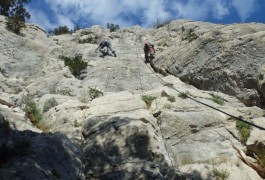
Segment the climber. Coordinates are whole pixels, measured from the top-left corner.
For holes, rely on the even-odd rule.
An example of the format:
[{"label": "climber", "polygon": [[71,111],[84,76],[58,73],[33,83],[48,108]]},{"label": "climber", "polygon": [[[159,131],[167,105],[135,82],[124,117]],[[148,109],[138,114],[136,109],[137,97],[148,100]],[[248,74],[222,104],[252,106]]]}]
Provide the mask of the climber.
[{"label": "climber", "polygon": [[150,58],[151,60],[154,59],[154,55],[156,52],[153,44],[149,44],[150,50]]},{"label": "climber", "polygon": [[[108,55],[108,49],[112,52],[115,57],[116,57],[116,53],[115,52],[112,48],[111,44],[107,41],[106,40],[102,40],[104,41],[101,41],[95,51],[96,52],[99,48],[99,50],[102,54],[104,56]],[[105,46],[107,48],[107,52],[104,51]]]},{"label": "climber", "polygon": [[145,61],[145,63],[150,63],[150,60],[154,59],[154,55],[156,51],[155,50],[154,45],[149,43],[145,41],[144,44]]}]

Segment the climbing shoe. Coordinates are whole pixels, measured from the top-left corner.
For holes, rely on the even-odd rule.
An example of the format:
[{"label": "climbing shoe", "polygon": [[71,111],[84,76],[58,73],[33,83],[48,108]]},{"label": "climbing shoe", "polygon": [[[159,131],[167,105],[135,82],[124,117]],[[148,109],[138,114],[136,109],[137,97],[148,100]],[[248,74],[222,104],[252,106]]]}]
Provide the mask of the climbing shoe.
[{"label": "climbing shoe", "polygon": [[117,57],[115,51],[113,51],[114,56]]}]

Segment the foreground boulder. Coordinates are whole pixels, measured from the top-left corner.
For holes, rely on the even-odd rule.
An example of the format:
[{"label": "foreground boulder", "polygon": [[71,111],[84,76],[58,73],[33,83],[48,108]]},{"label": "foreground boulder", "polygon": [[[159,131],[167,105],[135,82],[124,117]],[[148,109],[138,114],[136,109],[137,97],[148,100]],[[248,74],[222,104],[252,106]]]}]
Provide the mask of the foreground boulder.
[{"label": "foreground boulder", "polygon": [[[85,166],[85,175],[91,179],[136,179],[140,178],[145,179],[180,179],[181,177],[180,172],[173,165],[167,151],[158,125],[156,120],[146,109],[146,105],[140,98],[129,93],[122,92],[117,94],[99,98],[93,104],[98,110],[99,114],[101,110],[102,115],[92,115],[86,119],[82,132],[85,139],[84,144],[84,157],[83,161]],[[103,113],[102,109],[106,110],[104,114]],[[119,100],[115,98],[119,96]]]},{"label": "foreground boulder", "polygon": [[57,133],[55,134],[42,134],[30,131],[22,131],[14,130],[9,127],[9,122],[5,120],[0,113],[0,140],[0,154],[1,158],[0,163],[0,179],[6,180],[13,179],[76,179],[83,178],[82,171],[82,165],[80,159],[79,160],[80,155],[79,151],[75,146],[65,135]]}]

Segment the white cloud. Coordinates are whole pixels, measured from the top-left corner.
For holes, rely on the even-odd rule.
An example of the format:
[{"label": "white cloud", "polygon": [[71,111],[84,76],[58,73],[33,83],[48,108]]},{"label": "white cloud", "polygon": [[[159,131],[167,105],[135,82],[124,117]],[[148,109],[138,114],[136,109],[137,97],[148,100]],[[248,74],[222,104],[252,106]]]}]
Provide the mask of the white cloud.
[{"label": "white cloud", "polygon": [[66,26],[70,28],[71,29],[73,29],[75,26],[71,19],[69,18],[71,17],[67,17],[63,15],[59,14],[58,16],[57,14],[56,20],[57,18],[58,25],[62,26]]},{"label": "white cloud", "polygon": [[156,20],[159,19],[169,19],[171,15],[170,14],[170,13],[166,11],[166,7],[162,0],[154,0],[150,2],[149,2],[147,7],[145,7],[146,9],[145,13],[143,18],[146,24],[150,24]]},{"label": "white cloud", "polygon": [[256,0],[181,0],[183,1],[177,0],[43,0],[55,15],[48,18],[54,18],[48,21],[44,13],[37,13],[37,10],[30,10],[33,22],[42,23],[45,28],[54,28],[54,25],[65,25],[72,29],[77,22],[82,22],[87,25],[96,24],[104,26],[108,23],[114,23],[123,26],[129,26],[137,24],[143,26],[147,26],[159,19],[170,19],[168,18],[176,19],[181,18],[197,20],[204,20],[208,18],[222,19],[231,13],[231,7],[234,7],[238,13],[242,21],[246,20],[253,11]]},{"label": "white cloud", "polygon": [[229,14],[229,9],[225,4],[220,1],[216,1],[218,2],[211,2],[215,4],[215,6],[213,5],[214,6],[213,17],[218,18],[216,19],[221,19],[225,16]]},{"label": "white cloud", "polygon": [[236,10],[238,14],[241,19],[241,21],[245,21],[251,14],[251,13],[255,11],[257,0],[232,0],[232,4]]},{"label": "white cloud", "polygon": [[[163,0],[122,0],[124,1],[116,0],[86,0],[88,1],[80,0],[44,0],[49,5],[51,9],[56,15],[54,18],[62,20],[59,16],[64,16],[73,23],[79,19],[85,19],[101,25],[105,26],[107,22],[114,23],[119,22],[123,26],[134,25],[134,19],[130,19],[130,17],[138,17],[141,25],[149,25],[153,22],[158,18],[164,19],[170,17],[170,13],[166,11],[166,7]],[[126,15],[127,17],[123,16]]]},{"label": "white cloud", "polygon": [[56,27],[57,27],[57,25],[50,22],[48,17],[43,11],[29,8],[28,6],[27,9],[31,15],[30,22],[34,23],[41,27],[45,29],[52,29]]},{"label": "white cloud", "polygon": [[179,18],[186,18],[196,20],[203,20],[207,18],[207,17],[211,17],[219,19],[222,19],[224,16],[229,14],[229,9],[227,8],[224,0],[208,0],[202,1],[194,0],[190,0],[185,3],[181,2],[176,2],[175,1],[174,6],[177,11],[177,13],[176,13]]}]

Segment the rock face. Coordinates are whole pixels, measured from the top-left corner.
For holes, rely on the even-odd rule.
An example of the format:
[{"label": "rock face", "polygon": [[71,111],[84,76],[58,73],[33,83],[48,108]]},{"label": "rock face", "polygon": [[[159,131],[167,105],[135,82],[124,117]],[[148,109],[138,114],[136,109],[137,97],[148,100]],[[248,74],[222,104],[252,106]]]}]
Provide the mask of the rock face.
[{"label": "rock face", "polygon": [[249,106],[254,105],[263,106],[265,94],[264,87],[264,65],[265,25],[256,23],[244,24],[220,25],[198,22],[180,20],[172,22],[166,27],[161,28],[164,32],[170,30],[167,36],[156,34],[160,38],[156,42],[162,52],[155,58],[154,65],[158,68],[163,68],[170,73],[178,77],[183,81],[191,84],[200,89],[219,91],[237,97],[245,104]]},{"label": "rock face", "polygon": [[[180,20],[158,29],[142,29],[137,26],[112,32],[96,26],[69,34],[51,37],[35,25],[30,25],[22,32],[25,36],[18,36],[7,31],[4,25],[5,19],[0,17],[0,107],[0,154],[1,158],[0,179],[16,179],[20,177],[27,179],[208,179],[220,178],[220,173],[231,179],[262,179],[263,175],[245,164],[238,156],[238,151],[257,153],[261,156],[264,143],[263,132],[254,128],[250,129],[250,137],[243,141],[236,125],[237,121],[232,117],[220,111],[223,111],[234,116],[249,120],[265,128],[264,118],[265,111],[257,107],[246,107],[245,104],[257,103],[257,98],[264,96],[263,63],[263,25],[257,24],[233,25],[218,25]],[[74,57],[79,54],[87,65],[77,78],[71,72],[71,68],[65,64],[61,57]],[[118,57],[109,56],[101,57],[95,51],[97,42],[102,39],[109,39]],[[145,64],[142,43],[146,40],[153,42],[157,48],[156,56],[151,64]],[[41,114],[41,121],[33,120],[37,113]],[[257,165],[257,160],[247,157]],[[259,141],[261,146],[254,147]]]}]

